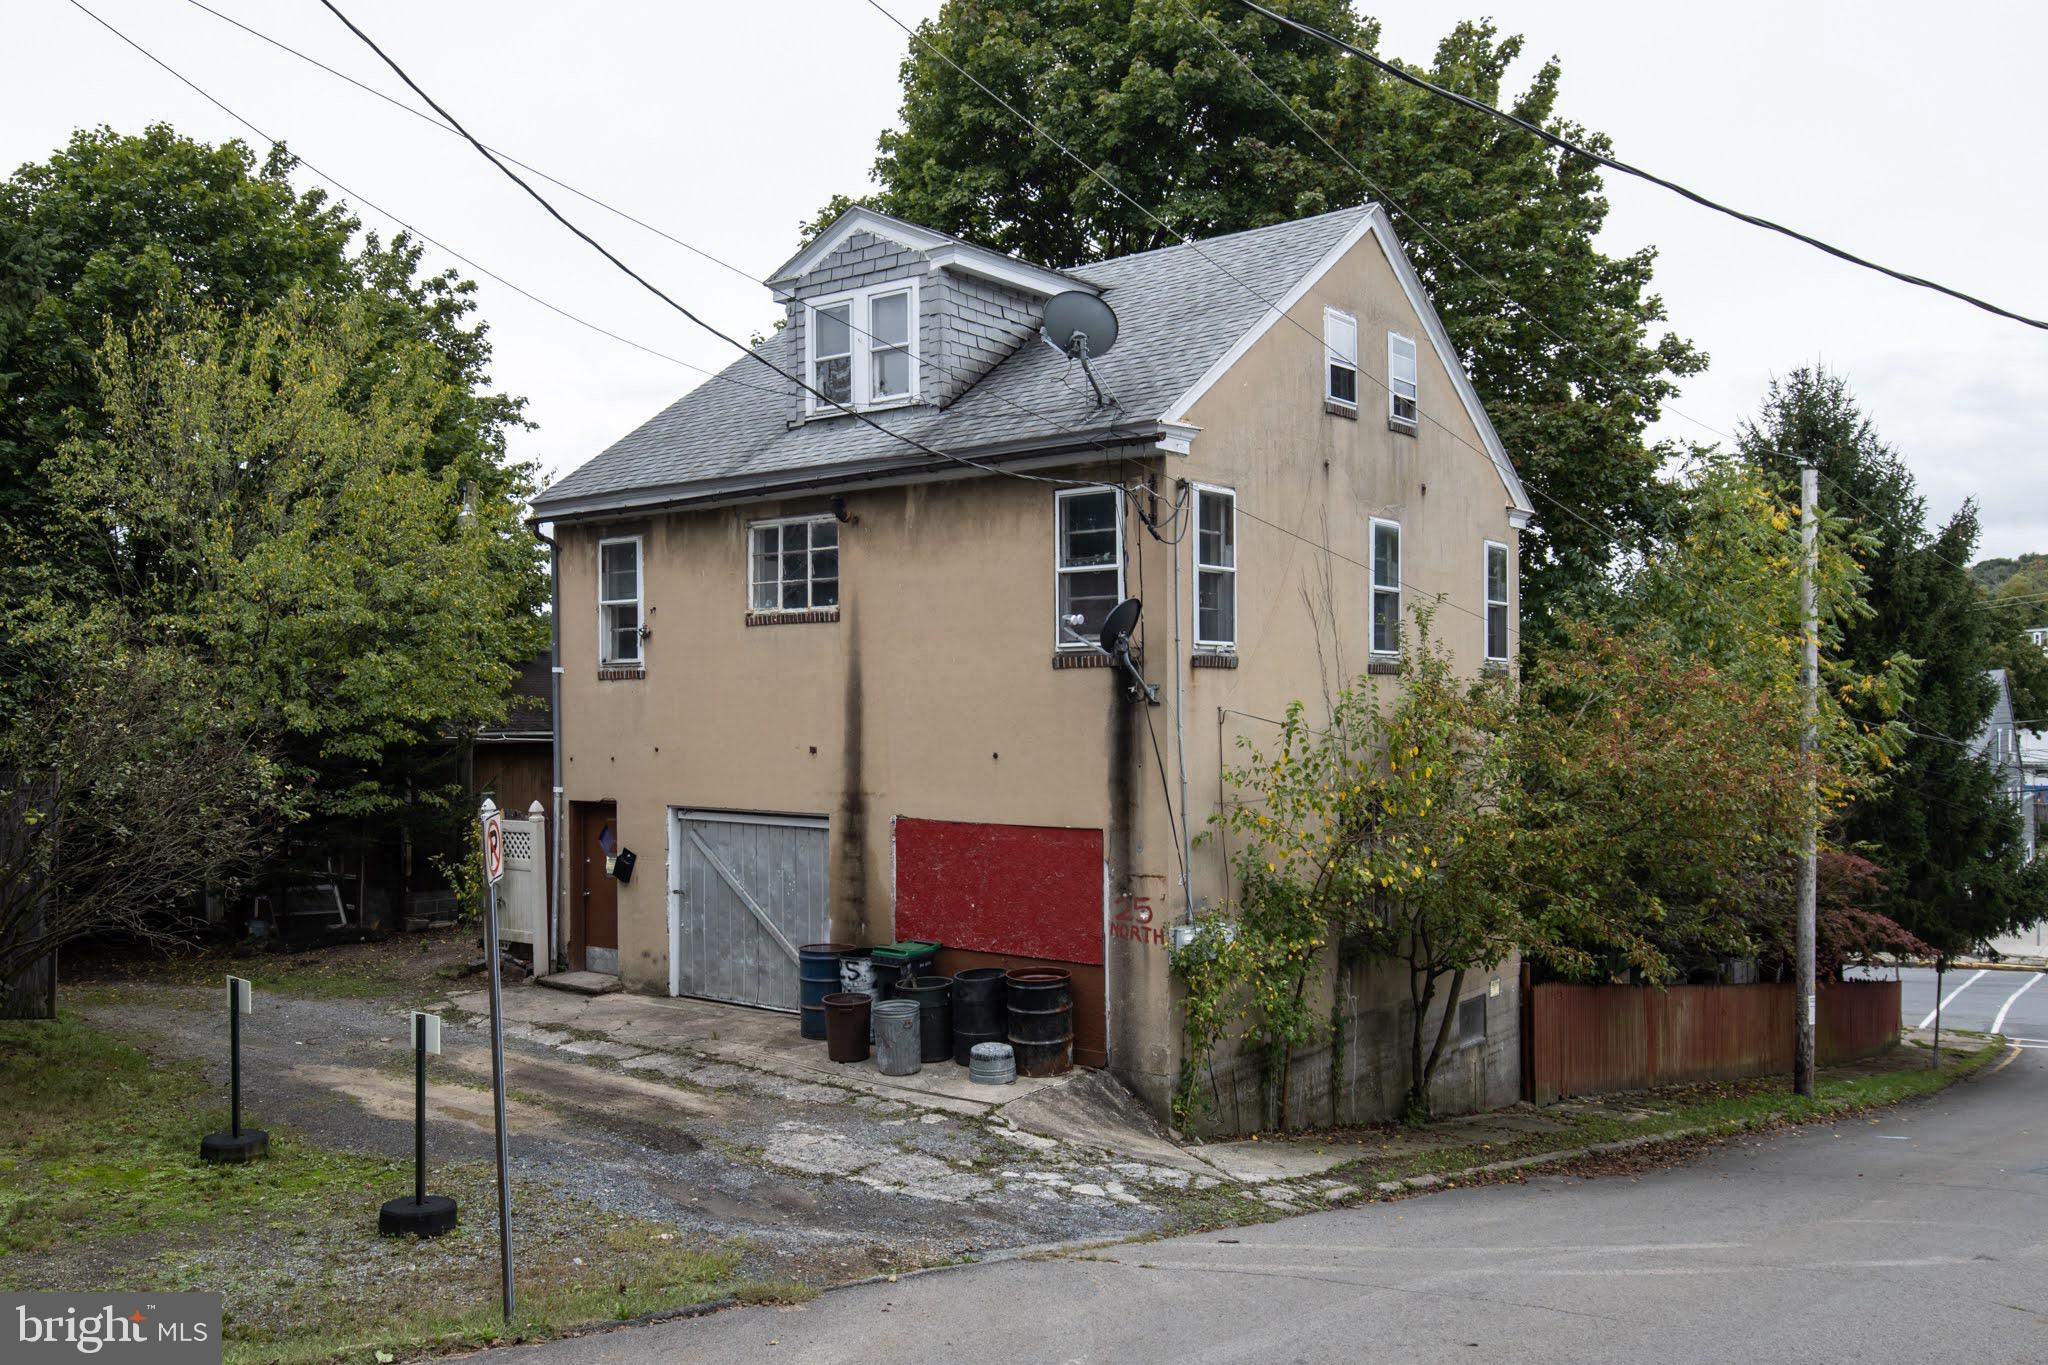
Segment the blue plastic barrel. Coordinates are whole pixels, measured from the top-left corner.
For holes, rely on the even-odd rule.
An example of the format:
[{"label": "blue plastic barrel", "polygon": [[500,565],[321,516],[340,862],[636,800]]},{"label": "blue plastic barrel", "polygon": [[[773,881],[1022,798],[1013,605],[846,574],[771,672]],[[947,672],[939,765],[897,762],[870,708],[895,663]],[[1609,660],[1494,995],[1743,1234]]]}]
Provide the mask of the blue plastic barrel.
[{"label": "blue plastic barrel", "polygon": [[807,944],[799,948],[800,988],[800,1037],[823,1040],[827,1035],[824,1011],[824,996],[840,992],[842,958],[855,950],[853,945],[835,943]]}]

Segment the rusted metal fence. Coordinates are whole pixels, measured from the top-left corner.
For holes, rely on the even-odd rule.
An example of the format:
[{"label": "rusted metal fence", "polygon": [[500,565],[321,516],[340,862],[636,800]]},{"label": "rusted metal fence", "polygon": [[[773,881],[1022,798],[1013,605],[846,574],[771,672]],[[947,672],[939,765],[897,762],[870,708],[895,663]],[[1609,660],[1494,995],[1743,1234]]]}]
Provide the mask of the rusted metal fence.
[{"label": "rusted metal fence", "polygon": [[[1525,1097],[1541,1105],[1569,1095],[1641,1089],[1661,1085],[1748,1078],[1790,1072],[1793,1061],[1795,998],[1791,983],[1656,988],[1545,983],[1524,989]],[[1817,1015],[1817,1053],[1822,1064],[1851,1060],[1879,1053],[1898,1039],[1900,1028],[1900,995],[1897,981],[1828,984],[1820,988]]]}]

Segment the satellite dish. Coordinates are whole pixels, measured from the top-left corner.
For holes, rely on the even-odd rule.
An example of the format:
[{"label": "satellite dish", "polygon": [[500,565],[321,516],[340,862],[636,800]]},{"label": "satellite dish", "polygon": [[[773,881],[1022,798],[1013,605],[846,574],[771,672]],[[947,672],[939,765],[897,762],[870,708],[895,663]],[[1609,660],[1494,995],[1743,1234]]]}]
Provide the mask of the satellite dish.
[{"label": "satellite dish", "polygon": [[1119,331],[1116,315],[1109,305],[1096,295],[1075,289],[1055,295],[1045,305],[1043,323],[1044,334],[1054,347],[1071,358],[1098,358],[1108,354],[1116,342]]},{"label": "satellite dish", "polygon": [[1100,633],[1100,645],[1104,653],[1117,657],[1127,650],[1129,638],[1137,623],[1142,610],[1140,599],[1130,598],[1119,603],[1106,617]]}]

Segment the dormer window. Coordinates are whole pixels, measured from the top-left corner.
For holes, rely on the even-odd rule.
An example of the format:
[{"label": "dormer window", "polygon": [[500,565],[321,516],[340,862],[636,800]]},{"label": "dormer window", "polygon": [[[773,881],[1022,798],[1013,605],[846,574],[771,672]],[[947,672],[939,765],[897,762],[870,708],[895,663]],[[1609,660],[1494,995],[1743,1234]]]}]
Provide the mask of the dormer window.
[{"label": "dormer window", "polygon": [[861,409],[909,403],[917,398],[917,287],[915,281],[898,281],[807,303],[808,379],[816,394],[807,395],[807,411],[814,415],[830,415],[842,406]]}]

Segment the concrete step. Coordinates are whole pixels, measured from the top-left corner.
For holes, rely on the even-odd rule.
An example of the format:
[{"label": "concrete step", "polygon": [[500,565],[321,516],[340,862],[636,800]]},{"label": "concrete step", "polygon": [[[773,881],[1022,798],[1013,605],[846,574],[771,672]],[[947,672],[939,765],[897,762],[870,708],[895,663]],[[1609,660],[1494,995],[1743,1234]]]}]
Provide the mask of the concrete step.
[{"label": "concrete step", "polygon": [[621,980],[616,976],[588,971],[570,971],[543,976],[537,979],[537,985],[587,996],[597,996],[621,991]]}]

